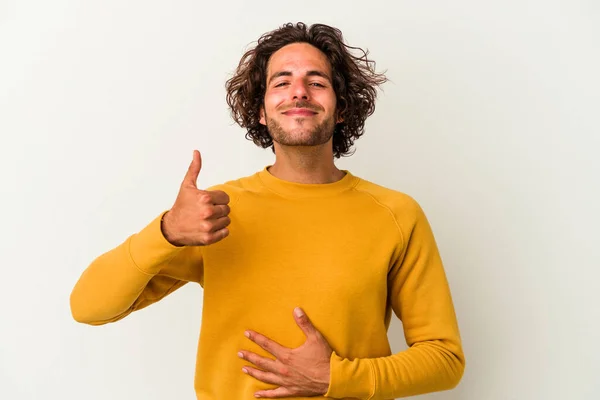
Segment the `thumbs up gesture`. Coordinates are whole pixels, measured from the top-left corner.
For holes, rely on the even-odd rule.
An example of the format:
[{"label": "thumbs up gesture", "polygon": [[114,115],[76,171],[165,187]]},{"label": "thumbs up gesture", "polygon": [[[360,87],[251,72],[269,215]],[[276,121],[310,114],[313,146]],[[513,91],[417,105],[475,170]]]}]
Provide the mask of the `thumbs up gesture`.
[{"label": "thumbs up gesture", "polygon": [[227,237],[229,233],[227,227],[231,222],[228,215],[230,211],[228,204],[230,200],[228,195],[223,190],[207,191],[198,189],[196,182],[201,168],[201,157],[198,151],[194,149],[193,159],[182,183],[177,197],[173,206],[163,217],[161,228],[164,236],[172,244],[178,246],[202,246],[215,243]]}]

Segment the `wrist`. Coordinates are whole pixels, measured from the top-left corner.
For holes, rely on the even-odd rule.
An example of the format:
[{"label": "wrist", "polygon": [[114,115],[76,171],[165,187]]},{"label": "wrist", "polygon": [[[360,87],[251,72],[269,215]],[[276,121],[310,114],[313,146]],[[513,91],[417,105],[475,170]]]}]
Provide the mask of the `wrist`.
[{"label": "wrist", "polygon": [[170,220],[171,215],[170,210],[163,214],[161,221],[161,232],[164,238],[170,243],[174,246],[180,247],[184,244],[179,243],[175,236],[170,228],[171,227]]},{"label": "wrist", "polygon": [[330,362],[328,361],[326,365],[327,366],[323,368],[323,371],[320,376],[320,383],[319,381],[321,395],[325,395],[329,390],[330,383],[331,371]]}]

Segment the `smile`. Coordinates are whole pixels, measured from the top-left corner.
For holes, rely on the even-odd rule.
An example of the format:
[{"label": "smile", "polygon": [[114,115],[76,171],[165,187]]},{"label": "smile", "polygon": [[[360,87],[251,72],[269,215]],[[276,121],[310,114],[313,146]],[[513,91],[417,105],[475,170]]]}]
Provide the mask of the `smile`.
[{"label": "smile", "polygon": [[289,116],[310,116],[317,115],[315,114],[317,113],[307,109],[295,109],[284,112],[283,114]]}]

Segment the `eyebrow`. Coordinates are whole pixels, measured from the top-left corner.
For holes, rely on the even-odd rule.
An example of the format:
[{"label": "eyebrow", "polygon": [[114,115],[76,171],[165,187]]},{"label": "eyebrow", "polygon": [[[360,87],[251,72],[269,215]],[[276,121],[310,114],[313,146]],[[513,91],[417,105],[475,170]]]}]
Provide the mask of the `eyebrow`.
[{"label": "eyebrow", "polygon": [[[331,78],[325,73],[321,71],[317,70],[309,70],[311,71],[307,71],[306,76],[318,76],[328,80],[330,82],[331,82]],[[279,71],[272,74],[268,81],[269,84],[272,80],[282,76],[292,76],[292,72],[290,71]]]}]

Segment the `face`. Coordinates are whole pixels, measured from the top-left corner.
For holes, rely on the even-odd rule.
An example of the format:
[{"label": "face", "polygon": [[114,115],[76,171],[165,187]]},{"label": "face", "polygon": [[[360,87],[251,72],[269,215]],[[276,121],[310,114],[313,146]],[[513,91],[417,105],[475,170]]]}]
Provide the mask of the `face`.
[{"label": "face", "polygon": [[333,89],[331,67],[327,58],[320,50],[306,43],[295,43],[286,46],[274,53],[270,58],[267,70],[267,83],[263,107],[261,109],[261,116],[260,123],[266,125],[273,140],[277,144],[289,146],[315,146],[325,144],[331,140],[336,123],[341,121],[336,115],[336,96]]}]

